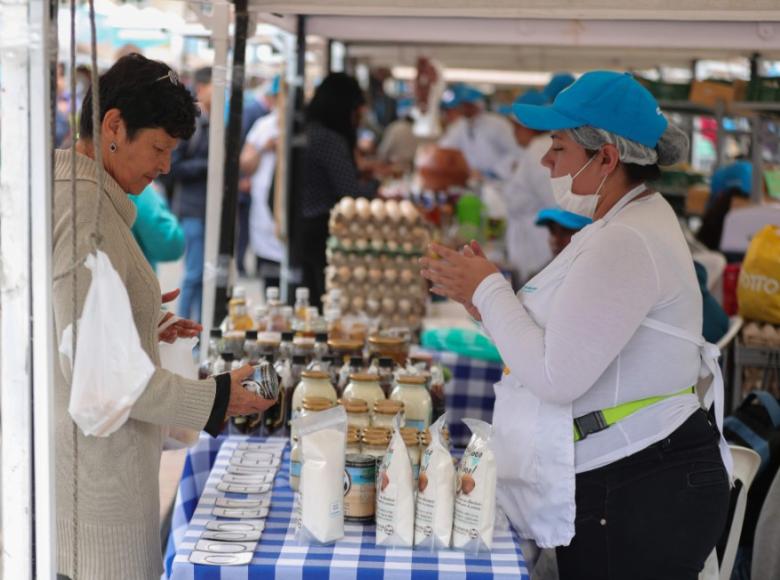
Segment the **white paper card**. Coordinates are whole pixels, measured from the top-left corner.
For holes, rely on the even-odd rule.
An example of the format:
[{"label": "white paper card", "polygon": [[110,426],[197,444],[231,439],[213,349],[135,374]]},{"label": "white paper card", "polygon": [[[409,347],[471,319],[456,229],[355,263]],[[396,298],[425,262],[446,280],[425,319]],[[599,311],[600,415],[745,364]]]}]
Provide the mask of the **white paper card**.
[{"label": "white paper card", "polygon": [[240,519],[262,519],[267,517],[269,512],[268,508],[253,509],[227,508],[215,507],[212,511],[213,516]]},{"label": "white paper card", "polygon": [[273,483],[274,476],[270,474],[262,474],[264,473],[247,475],[243,474],[234,474],[226,473],[222,475],[222,481],[228,483],[234,483],[248,485],[258,485],[266,483]]},{"label": "white paper card", "polygon": [[259,541],[262,533],[261,531],[248,531],[244,532],[238,531],[215,531],[205,530],[201,536],[202,539],[222,541],[225,542],[255,542]]},{"label": "white paper card", "polygon": [[271,503],[271,497],[266,497],[255,499],[243,499],[219,497],[215,501],[215,506],[223,508],[244,509],[254,509],[269,508]]},{"label": "white paper card", "polygon": [[262,532],[265,526],[265,522],[262,520],[225,521],[211,520],[206,523],[206,529],[214,531],[237,532],[244,532],[257,531]]},{"label": "white paper card", "polygon": [[271,488],[271,484],[251,485],[236,484],[221,482],[217,486],[217,490],[223,492],[237,493],[254,494],[264,494],[270,492]]},{"label": "white paper card", "polygon": [[190,554],[189,561],[195,564],[221,566],[245,566],[250,564],[253,556],[253,552],[246,552],[234,554],[221,554],[199,551],[194,551]]},{"label": "white paper card", "polygon": [[213,540],[199,540],[195,546],[195,550],[209,552],[227,554],[233,554],[245,552],[253,553],[257,543],[253,541],[245,542],[224,542]]}]

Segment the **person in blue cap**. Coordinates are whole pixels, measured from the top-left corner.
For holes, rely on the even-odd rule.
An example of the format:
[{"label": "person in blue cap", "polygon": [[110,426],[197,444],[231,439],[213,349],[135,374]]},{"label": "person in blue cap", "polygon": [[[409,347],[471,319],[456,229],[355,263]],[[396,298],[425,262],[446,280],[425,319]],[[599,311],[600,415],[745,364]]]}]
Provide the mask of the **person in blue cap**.
[{"label": "person in blue cap", "polygon": [[[518,154],[510,171],[510,176],[502,185],[502,193],[507,209],[507,255],[518,281],[522,284],[542,269],[552,258],[545,232],[534,225],[537,214],[541,209],[555,204],[548,170],[540,163],[551,144],[549,133],[524,126],[513,112],[511,119],[515,139],[518,146]],[[543,94],[535,89],[531,89],[520,95],[513,104],[545,105],[547,101]]]},{"label": "person in blue cap", "polygon": [[459,119],[461,115],[460,106],[459,92],[454,86],[444,91],[440,104],[441,115],[439,120],[443,131],[445,131]]},{"label": "person in blue cap", "polygon": [[573,235],[592,222],[590,218],[569,212],[556,207],[550,207],[542,210],[538,213],[535,223],[536,226],[544,226],[548,233],[548,243],[553,257],[561,253],[570,242]]},{"label": "person in blue cap", "polygon": [[553,75],[547,85],[542,89],[542,94],[548,103],[552,103],[561,91],[565,89],[575,82],[575,77],[569,73],[563,72],[561,73],[557,73]]},{"label": "person in blue cap", "polygon": [[542,162],[549,170],[558,207],[592,220],[546,268],[516,293],[475,241],[458,251],[431,243],[432,257],[421,258],[422,275],[433,283],[432,292],[462,303],[492,337],[507,368],[496,387],[492,445],[496,456],[498,503],[520,535],[545,548],[555,547],[560,580],[650,579],[695,580],[727,523],[733,459],[720,432],[724,398],[717,349],[702,337],[702,299],[688,245],[671,206],[645,183],[657,177],[660,165],[674,164],[687,156],[688,138],[666,120],[653,96],[629,74],[595,70],[580,77],[547,106],[518,104],[514,114],[527,127],[551,132],[552,146]]},{"label": "person in blue cap", "polygon": [[711,180],[711,191],[702,220],[702,224],[695,237],[711,250],[719,251],[725,219],[732,206],[732,201],[736,198],[749,199],[753,186],[753,179],[752,162],[741,160],[720,168],[713,173]]},{"label": "person in blue cap", "polygon": [[476,88],[465,85],[458,85],[452,88],[454,102],[456,102],[460,113],[460,118],[449,126],[439,142],[439,147],[460,149],[473,172],[492,177],[506,178],[507,174],[501,174],[501,169],[506,166],[505,159],[516,155],[517,149],[509,122],[503,116],[490,112],[484,111],[484,95]]},{"label": "person in blue cap", "polygon": [[280,132],[277,104],[281,80],[280,75],[275,75],[268,84],[263,99],[270,112],[256,121],[248,133],[240,158],[240,169],[242,174],[250,176],[250,187],[251,203],[249,213],[249,242],[256,259],[256,270],[258,277],[263,280],[265,287],[278,286],[280,277],[280,264],[283,258],[284,246],[277,236],[273,210],[273,195],[272,186],[276,169],[277,149]]}]

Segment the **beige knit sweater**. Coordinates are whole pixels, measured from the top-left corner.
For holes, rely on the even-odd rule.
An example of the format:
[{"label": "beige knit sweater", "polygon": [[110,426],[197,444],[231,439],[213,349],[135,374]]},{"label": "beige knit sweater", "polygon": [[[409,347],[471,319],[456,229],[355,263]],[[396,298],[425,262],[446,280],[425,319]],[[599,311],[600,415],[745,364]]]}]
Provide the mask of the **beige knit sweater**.
[{"label": "beige knit sweater", "polygon": [[[72,439],[72,421],[68,413],[71,373],[70,362],[62,356],[55,367],[56,461],[58,571],[76,580],[147,580],[159,577],[162,571],[160,536],[158,476],[162,442],[161,425],[200,429],[206,425],[214,402],[216,386],[213,380],[197,381],[187,380],[159,368],[157,328],[162,303],[159,283],[130,232],[137,211],[128,196],[110,176],[105,175],[100,249],[106,253],[126,286],[130,299],[135,323],[144,349],[158,367],[124,425],[109,437],[87,437],[78,431],[77,481],[78,495],[78,573],[74,578],[73,545],[74,495],[74,457]],[[91,158],[76,154],[77,255],[80,266],[77,270],[77,310],[80,315],[91,278],[82,261],[91,250],[90,238],[96,214],[96,164]],[[71,150],[55,152],[53,232],[53,262],[55,275],[67,270],[72,262],[72,202],[70,180]],[[53,292],[56,342],[72,320],[72,280],[68,276],[54,283]]]}]

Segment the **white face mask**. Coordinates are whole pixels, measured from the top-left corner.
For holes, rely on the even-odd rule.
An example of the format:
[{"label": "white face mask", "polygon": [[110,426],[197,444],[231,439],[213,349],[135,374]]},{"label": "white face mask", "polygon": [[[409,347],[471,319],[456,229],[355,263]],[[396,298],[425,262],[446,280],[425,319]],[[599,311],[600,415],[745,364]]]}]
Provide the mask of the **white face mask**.
[{"label": "white face mask", "polygon": [[586,163],[574,176],[568,174],[558,177],[551,178],[552,191],[556,202],[561,208],[567,211],[593,219],[598,202],[599,194],[606,180],[607,176],[605,176],[595,193],[582,195],[574,194],[571,190],[574,179],[588,167],[595,157],[594,154]]}]

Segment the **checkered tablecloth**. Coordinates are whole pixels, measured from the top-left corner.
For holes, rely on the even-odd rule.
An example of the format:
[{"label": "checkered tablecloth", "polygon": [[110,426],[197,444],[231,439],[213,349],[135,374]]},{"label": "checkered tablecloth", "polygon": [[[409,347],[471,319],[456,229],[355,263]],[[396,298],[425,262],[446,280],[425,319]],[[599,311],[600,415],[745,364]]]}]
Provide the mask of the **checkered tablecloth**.
[{"label": "checkered tablecloth", "polygon": [[[188,452],[181,484],[177,496],[166,560],[166,574],[173,580],[241,580],[282,578],[288,579],[328,578],[332,579],[395,578],[412,580],[442,578],[455,580],[501,578],[530,580],[517,536],[511,529],[496,530],[492,552],[474,556],[451,550],[444,550],[434,553],[404,549],[376,548],[374,525],[345,524],[345,538],[331,546],[318,547],[300,546],[295,539],[292,524],[293,493],[289,487],[289,447],[285,452],[272,492],[271,510],[261,539],[257,546],[251,565],[238,567],[193,565],[188,558],[208,519],[214,519],[209,510],[218,492],[213,488],[227,464],[229,453],[216,458],[221,445],[232,447],[248,438],[232,436],[213,439],[203,436],[197,445]],[[213,463],[215,477],[208,480]],[[240,494],[226,494],[232,497],[247,497]]]},{"label": "checkered tablecloth", "polygon": [[469,429],[462,423],[461,418],[474,418],[492,422],[493,409],[495,400],[493,385],[502,378],[503,364],[458,355],[451,352],[429,351],[434,359],[450,369],[454,376],[445,386],[445,408],[447,412],[447,419],[453,445],[464,448],[468,443],[470,436]]}]

